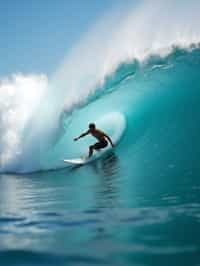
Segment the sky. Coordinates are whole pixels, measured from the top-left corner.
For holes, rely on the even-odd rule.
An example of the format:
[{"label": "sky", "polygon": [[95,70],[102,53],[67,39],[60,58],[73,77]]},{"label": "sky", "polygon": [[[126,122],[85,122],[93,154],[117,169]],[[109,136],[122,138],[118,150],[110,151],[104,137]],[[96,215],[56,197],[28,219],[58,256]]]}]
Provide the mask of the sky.
[{"label": "sky", "polygon": [[0,78],[8,76],[14,73],[44,73],[48,75],[53,73],[68,51],[81,37],[91,26],[95,21],[116,4],[118,0],[34,0],[0,0]]}]

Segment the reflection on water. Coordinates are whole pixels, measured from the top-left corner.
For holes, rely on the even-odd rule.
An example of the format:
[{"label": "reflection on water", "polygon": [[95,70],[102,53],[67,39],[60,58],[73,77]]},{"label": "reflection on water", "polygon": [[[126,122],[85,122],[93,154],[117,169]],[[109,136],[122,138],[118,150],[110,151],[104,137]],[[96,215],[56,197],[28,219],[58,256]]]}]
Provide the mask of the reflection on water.
[{"label": "reflection on water", "polygon": [[[154,266],[167,265],[168,257],[172,258],[169,265],[177,265],[173,262],[180,259],[180,265],[197,265],[199,258],[199,251],[200,241],[198,237],[200,230],[199,224],[200,220],[199,211],[200,207],[199,196],[200,187],[199,179],[191,181],[191,176],[186,183],[183,178],[179,179],[166,179],[164,185],[161,178],[153,179],[154,175],[150,175],[149,180],[141,175],[137,178],[135,164],[130,166],[129,179],[125,179],[123,173],[129,173],[123,169],[122,160],[113,151],[98,160],[84,166],[57,171],[18,176],[10,175],[0,175],[0,265],[13,266],[30,266],[42,265],[55,266],[57,261],[59,265],[111,265],[115,266],[128,265],[150,265]],[[186,264],[182,256],[188,258],[189,264]],[[11,254],[13,259],[9,260]]]},{"label": "reflection on water", "polygon": [[118,172],[120,168],[119,163],[119,159],[116,154],[112,151],[108,153],[99,160],[95,160],[95,161],[91,163],[91,166],[95,172],[97,174],[101,176],[112,176],[117,175]]},{"label": "reflection on water", "polygon": [[[119,189],[119,185],[118,180],[120,168],[120,162],[118,156],[114,152],[110,152],[103,157],[99,160],[94,161],[91,165],[93,171],[98,177],[99,182],[97,183],[96,190],[96,204],[95,208],[100,212],[99,216],[101,217],[102,221],[107,220],[107,221],[115,219],[115,210],[118,206]],[[112,233],[108,225],[103,222],[96,227],[94,239],[98,240],[105,239],[108,237],[111,237]]]},{"label": "reflection on water", "polygon": [[119,163],[119,159],[115,154],[114,152],[111,152],[104,157],[100,160],[94,161],[94,163],[90,165],[95,173],[95,174],[99,176],[98,180],[99,180],[96,187],[96,208],[99,209],[110,209],[110,210],[115,207],[117,207],[117,199],[119,195],[119,189],[118,176],[120,168]]}]

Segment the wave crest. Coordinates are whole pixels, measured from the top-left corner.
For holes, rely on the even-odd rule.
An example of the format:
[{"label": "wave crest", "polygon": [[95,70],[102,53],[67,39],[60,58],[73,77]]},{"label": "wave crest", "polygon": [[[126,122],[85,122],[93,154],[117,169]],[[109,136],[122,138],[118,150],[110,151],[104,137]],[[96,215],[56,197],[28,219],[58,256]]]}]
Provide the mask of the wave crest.
[{"label": "wave crest", "polygon": [[1,149],[0,154],[0,162],[1,168],[3,168],[22,152],[23,143],[23,133],[26,128],[28,122],[30,121],[33,114],[37,108],[43,95],[47,88],[48,81],[46,75],[29,75],[25,76],[21,74],[16,74],[9,78],[3,79],[0,82],[0,136],[0,145]]}]

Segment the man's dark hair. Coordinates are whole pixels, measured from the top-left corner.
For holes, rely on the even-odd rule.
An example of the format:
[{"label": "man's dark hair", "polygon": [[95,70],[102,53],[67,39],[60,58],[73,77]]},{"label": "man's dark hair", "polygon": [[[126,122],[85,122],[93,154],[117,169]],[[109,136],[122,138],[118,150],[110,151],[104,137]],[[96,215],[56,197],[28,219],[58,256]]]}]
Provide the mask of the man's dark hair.
[{"label": "man's dark hair", "polygon": [[89,126],[90,129],[95,129],[95,127],[96,127],[94,123],[90,123]]}]

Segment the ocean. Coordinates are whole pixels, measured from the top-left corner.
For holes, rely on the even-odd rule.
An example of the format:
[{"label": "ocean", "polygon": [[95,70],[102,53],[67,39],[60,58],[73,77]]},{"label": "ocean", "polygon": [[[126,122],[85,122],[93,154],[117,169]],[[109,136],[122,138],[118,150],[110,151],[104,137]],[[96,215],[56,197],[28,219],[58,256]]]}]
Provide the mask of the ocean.
[{"label": "ocean", "polygon": [[[39,102],[36,108],[23,123],[5,123],[3,114],[9,109],[1,108],[1,135],[9,133],[13,142],[1,142],[2,151],[0,155],[1,162],[0,187],[0,265],[6,266],[65,265],[111,265],[115,266],[132,265],[167,265],[200,266],[200,166],[199,162],[200,150],[199,134],[200,130],[200,48],[198,43],[183,47],[174,44],[164,56],[159,53],[150,53],[143,61],[136,58],[129,60],[121,60],[112,71],[106,74],[103,81],[91,86],[92,90],[84,95],[79,91],[79,97],[75,98],[71,91],[67,93],[67,100],[60,109],[59,102],[63,97],[63,93],[52,89],[50,94],[45,94],[45,103]],[[92,162],[82,166],[73,166],[63,163],[63,159],[77,157],[86,153],[88,145],[95,141],[89,137],[74,143],[73,138],[87,129],[89,123],[113,113],[122,115],[126,121],[123,133],[116,147]],[[88,81],[79,79],[79,85],[88,85]],[[104,127],[110,132],[109,123]],[[21,137],[16,143],[16,136]]]}]

